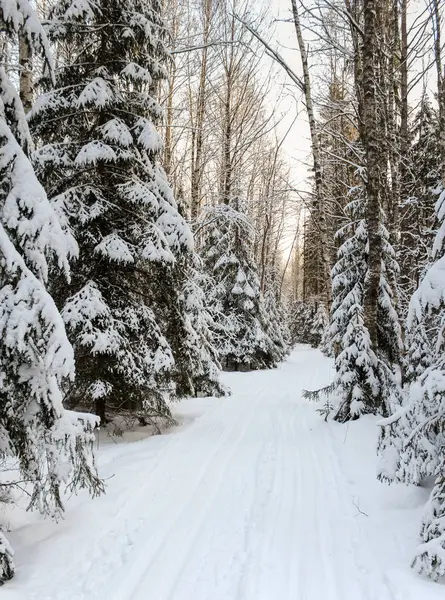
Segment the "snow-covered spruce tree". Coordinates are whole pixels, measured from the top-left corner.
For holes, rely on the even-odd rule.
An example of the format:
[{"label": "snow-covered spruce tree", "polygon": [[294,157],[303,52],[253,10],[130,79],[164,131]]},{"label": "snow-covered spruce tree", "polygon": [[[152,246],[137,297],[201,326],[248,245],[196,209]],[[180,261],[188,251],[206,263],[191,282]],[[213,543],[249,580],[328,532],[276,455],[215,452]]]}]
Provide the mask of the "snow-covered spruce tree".
[{"label": "snow-covered spruce tree", "polygon": [[308,302],[297,301],[291,311],[290,322],[290,335],[293,343],[305,343],[309,344],[314,348],[320,348],[321,351],[328,356],[332,355],[332,345],[330,340],[329,319],[324,304],[320,301],[312,300]]},{"label": "snow-covered spruce tree", "polygon": [[336,375],[334,382],[328,392],[340,400],[340,405],[336,408],[335,419],[342,421],[357,418],[365,409],[365,400],[378,392],[378,380],[375,374],[377,366],[377,358],[371,349],[369,337],[363,322],[363,292],[366,273],[366,247],[367,241],[366,226],[363,217],[363,190],[359,188],[350,191],[350,201],[345,210],[351,220],[338,231],[337,237],[343,241],[338,250],[337,261],[332,271],[332,299],[330,336],[337,353],[335,361]]},{"label": "snow-covered spruce tree", "polygon": [[405,360],[404,379],[407,384],[415,382],[433,362],[435,353],[435,340],[440,327],[440,321],[438,321],[437,315],[429,314],[418,315],[412,310],[408,320],[405,334],[406,338],[405,342],[407,353]]},{"label": "snow-covered spruce tree", "polygon": [[424,95],[412,124],[410,134],[412,141],[408,155],[404,157],[405,169],[405,178],[402,189],[403,199],[400,209],[401,217],[401,237],[398,252],[400,267],[400,302],[404,315],[406,315],[410,299],[424,275],[429,261],[429,254],[434,238],[435,215],[434,208],[437,198],[435,191],[440,175],[440,159],[437,115],[427,95]]},{"label": "snow-covered spruce tree", "polygon": [[310,331],[310,342],[313,348],[319,348],[322,352],[328,356],[332,354],[332,349],[330,341],[329,320],[326,310],[322,302],[316,302],[316,310],[313,319]]},{"label": "snow-covered spruce tree", "polygon": [[167,33],[160,15],[161,2],[141,0],[86,0],[80,3],[58,0],[50,15],[49,36],[60,52],[55,86],[40,97],[32,113],[32,126],[42,144],[35,156],[39,174],[54,205],[77,240],[80,250],[70,286],[59,285],[55,292],[74,346],[78,374],[76,387],[67,391],[67,400],[72,406],[89,400],[96,403],[96,411],[104,418],[106,406],[116,410],[122,407],[152,415],[169,416],[168,401],[178,383],[177,394],[188,395],[192,390],[188,384],[191,380],[187,321],[181,296],[193,249],[192,235],[179,211],[158,159],[163,143],[154,125],[160,118],[161,110],[155,96],[159,81],[166,76],[165,64],[169,59],[166,43]]},{"label": "snow-covered spruce tree", "polygon": [[340,422],[358,418],[363,413],[377,413],[387,416],[391,413],[390,398],[392,394],[397,394],[397,365],[400,359],[401,342],[401,331],[393,301],[393,296],[389,282],[394,280],[398,269],[393,250],[389,242],[389,234],[385,227],[381,224],[380,233],[383,243],[383,257],[382,261],[378,303],[378,348],[374,350],[371,344],[368,331],[364,323],[363,304],[367,273],[368,236],[366,227],[364,190],[361,185],[350,191],[350,201],[345,210],[351,220],[339,230],[338,237],[344,241],[339,247],[337,261],[332,272],[332,298],[330,340],[336,351],[335,367],[337,372],[334,383],[327,389],[307,395],[316,398],[322,393],[332,395],[339,401],[333,417]]},{"label": "snow-covered spruce tree", "polygon": [[[73,350],[67,339],[63,322],[53,300],[45,288],[51,264],[68,275],[68,257],[76,252],[74,240],[63,231],[25,153],[32,145],[19,96],[1,66],[0,71],[0,459],[11,457],[17,460],[22,479],[29,483],[31,492],[29,507],[56,517],[63,511],[61,488],[67,484],[73,490],[86,487],[94,494],[104,489],[97,476],[92,449],[96,422],[95,417],[68,412],[62,407],[61,381],[74,377]],[[51,69],[49,45],[36,15],[26,0],[0,0],[1,44],[7,35],[13,44],[20,34],[34,53],[41,53]],[[0,530],[0,584],[12,577],[14,572],[11,548]]]},{"label": "snow-covered spruce tree", "polygon": [[[436,214],[441,224],[433,246],[432,257],[434,261],[413,296],[410,305],[408,327],[417,331],[418,335],[412,337],[412,343],[417,345],[417,353],[410,353],[416,357],[411,376],[414,382],[408,387],[406,401],[403,407],[389,418],[382,422],[382,429],[387,431],[387,436],[392,442],[383,454],[382,479],[419,484],[424,477],[435,477],[435,484],[425,511],[421,533],[422,543],[418,548],[412,566],[417,571],[435,579],[445,575],[445,370],[445,202],[445,191],[441,191],[436,207]],[[435,342],[430,356],[429,333],[425,334],[425,325],[432,320],[441,324],[435,330]]]},{"label": "snow-covered spruce tree", "polygon": [[272,273],[266,279],[264,298],[264,305],[265,313],[268,317],[268,322],[269,326],[268,333],[276,349],[280,361],[289,353],[290,339],[289,316],[284,305],[279,296],[276,274]]},{"label": "snow-covered spruce tree", "polygon": [[184,338],[187,352],[181,353],[186,356],[188,364],[181,371],[188,374],[189,380],[183,384],[184,391],[190,395],[197,396],[223,396],[229,392],[220,381],[220,367],[218,352],[215,346],[212,331],[214,324],[211,314],[206,307],[205,290],[211,287],[208,277],[203,271],[199,257],[195,255],[188,276],[185,281],[180,299],[185,319],[186,334]]},{"label": "snow-covered spruce tree", "polygon": [[[428,476],[434,476],[440,460],[441,435],[440,428],[433,427],[424,429],[423,422],[428,420],[435,408],[429,404],[433,399],[423,392],[420,383],[428,373],[434,373],[434,367],[436,363],[441,341],[442,317],[440,306],[436,304],[435,291],[438,287],[440,278],[435,270],[430,268],[412,298],[410,303],[406,331],[406,340],[407,354],[405,358],[404,375],[405,385],[402,404],[389,418],[381,422],[382,428],[379,445],[380,462],[378,476],[380,480],[388,483],[399,482],[418,485]],[[436,256],[441,254],[440,243],[434,246]],[[440,201],[436,209],[440,211]]]},{"label": "snow-covered spruce tree", "polygon": [[205,209],[202,214],[199,230],[201,234],[201,255],[205,271],[209,276],[209,286],[206,290],[207,305],[214,323],[213,331],[215,342],[223,367],[230,370],[241,370],[270,368],[276,365],[280,355],[268,332],[270,325],[264,306],[264,300],[260,290],[259,280],[253,256],[253,226],[248,217],[237,209],[239,202],[235,199],[232,206],[224,204]]},{"label": "snow-covered spruce tree", "polygon": [[294,304],[290,311],[290,331],[291,341],[293,344],[298,343],[310,343],[310,337],[312,324],[314,316],[314,306],[312,303],[308,303],[298,300]]}]

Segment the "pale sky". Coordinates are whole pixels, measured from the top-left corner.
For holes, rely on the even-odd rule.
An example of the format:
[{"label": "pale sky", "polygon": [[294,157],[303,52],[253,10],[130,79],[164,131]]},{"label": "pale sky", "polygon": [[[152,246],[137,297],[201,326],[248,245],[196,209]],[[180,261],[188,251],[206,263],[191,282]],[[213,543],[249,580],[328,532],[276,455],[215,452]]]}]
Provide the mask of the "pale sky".
[{"label": "pale sky", "polygon": [[[277,74],[271,98],[272,103],[280,96],[279,112],[286,114],[279,127],[279,131],[284,135],[298,112],[297,120],[289,133],[283,146],[289,163],[292,169],[293,181],[296,187],[305,189],[308,174],[306,164],[310,159],[310,148],[309,131],[306,113],[302,101],[302,94],[291,81],[283,69],[277,67]],[[292,23],[275,22],[275,28],[276,32],[272,40],[272,46],[277,49],[289,65],[298,74],[302,76],[300,56],[297,48],[297,42],[294,27]],[[270,0],[270,17],[278,20],[289,18],[291,14],[291,0]]]},{"label": "pale sky", "polygon": [[[301,191],[310,190],[310,184],[308,167],[311,163],[311,153],[310,135],[306,112],[302,100],[302,93],[290,79],[281,67],[276,66],[273,86],[269,94],[271,110],[279,100],[277,117],[283,117],[277,128],[279,137],[284,135],[291,128],[283,144],[282,148],[291,169],[291,182],[294,188]],[[274,24],[275,32],[270,41],[271,46],[278,51],[292,69],[300,76],[302,75],[300,55],[297,49],[297,41],[294,27],[292,23],[283,23],[278,21]],[[269,19],[285,19],[291,17],[291,0],[270,0]],[[294,227],[291,226],[283,242],[282,250],[285,258],[292,246],[298,213],[296,209]],[[269,69],[273,60],[265,57],[265,70]],[[295,200],[298,201],[298,195],[294,194]],[[292,123],[297,115],[296,121],[292,126]]]}]

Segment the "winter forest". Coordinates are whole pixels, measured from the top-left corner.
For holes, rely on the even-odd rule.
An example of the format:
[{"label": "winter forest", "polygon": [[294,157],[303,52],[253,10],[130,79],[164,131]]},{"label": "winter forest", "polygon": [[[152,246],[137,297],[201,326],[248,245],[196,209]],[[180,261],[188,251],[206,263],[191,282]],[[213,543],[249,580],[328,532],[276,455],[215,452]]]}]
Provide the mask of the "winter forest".
[{"label": "winter forest", "polygon": [[444,592],[445,572],[445,2],[435,0],[0,0],[0,585],[5,598],[63,600],[143,600],[149,588],[151,600],[432,600]]}]

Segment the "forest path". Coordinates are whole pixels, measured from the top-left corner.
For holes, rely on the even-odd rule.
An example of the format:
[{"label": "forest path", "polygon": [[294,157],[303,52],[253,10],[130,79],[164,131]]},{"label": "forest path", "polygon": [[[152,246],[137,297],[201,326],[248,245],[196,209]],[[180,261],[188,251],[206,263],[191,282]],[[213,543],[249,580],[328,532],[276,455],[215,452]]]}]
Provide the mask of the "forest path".
[{"label": "forest path", "polygon": [[16,532],[14,541],[19,559],[17,578],[5,587],[5,599],[67,600],[407,600],[407,595],[389,582],[368,541],[368,536],[362,524],[367,517],[360,511],[338,457],[337,441],[330,428],[301,396],[301,390],[329,383],[332,363],[318,353],[301,346],[276,370],[228,375],[233,395],[227,399],[211,400],[212,406],[190,425],[168,435],[103,450],[102,474],[117,473],[109,482],[109,494],[93,502],[83,498],[60,526],[37,522]]}]

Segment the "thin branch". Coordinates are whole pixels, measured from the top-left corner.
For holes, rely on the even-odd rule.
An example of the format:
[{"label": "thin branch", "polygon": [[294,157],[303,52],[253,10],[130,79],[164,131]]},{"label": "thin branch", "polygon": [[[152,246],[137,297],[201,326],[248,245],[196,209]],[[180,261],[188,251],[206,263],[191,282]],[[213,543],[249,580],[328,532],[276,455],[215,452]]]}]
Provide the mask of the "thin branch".
[{"label": "thin branch", "polygon": [[292,70],[285,60],[279,53],[278,51],[274,50],[262,36],[246,22],[236,15],[234,14],[234,18],[239,22],[265,47],[267,55],[275,60],[279,64],[280,64],[292,80],[299,88],[303,92],[305,91],[305,87],[304,83],[300,77]]}]

